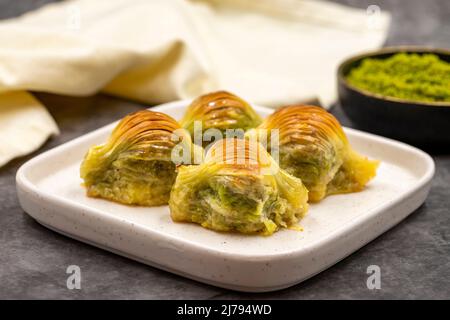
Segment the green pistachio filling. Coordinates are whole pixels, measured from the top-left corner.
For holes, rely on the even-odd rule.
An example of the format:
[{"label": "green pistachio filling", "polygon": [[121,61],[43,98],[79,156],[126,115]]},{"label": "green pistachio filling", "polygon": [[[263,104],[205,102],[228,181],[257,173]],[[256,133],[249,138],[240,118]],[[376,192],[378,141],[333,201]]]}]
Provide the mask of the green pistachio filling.
[{"label": "green pistachio filling", "polygon": [[403,99],[411,101],[434,102],[450,102],[450,63],[442,60],[436,54],[425,54],[397,53],[385,59],[369,58],[363,59],[360,65],[350,70],[346,78],[349,83],[355,87],[388,97]]},{"label": "green pistachio filling", "polygon": [[155,160],[117,159],[109,167],[89,172],[85,177],[85,181],[88,185],[88,192],[90,196],[96,197],[100,197],[128,204],[151,205],[159,205],[166,204],[169,198],[171,187],[175,181],[176,175],[175,166],[171,161]]}]

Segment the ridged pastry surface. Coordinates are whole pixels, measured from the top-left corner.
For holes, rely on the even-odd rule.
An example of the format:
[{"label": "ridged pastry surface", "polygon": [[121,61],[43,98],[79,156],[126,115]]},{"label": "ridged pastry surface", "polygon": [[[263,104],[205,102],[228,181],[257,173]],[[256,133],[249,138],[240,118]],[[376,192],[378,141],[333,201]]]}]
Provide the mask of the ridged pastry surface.
[{"label": "ridged pastry surface", "polygon": [[[80,172],[87,190],[87,196],[99,197],[126,204],[151,206],[167,204],[171,188],[175,180],[176,174],[176,164],[172,158],[172,149],[180,143],[190,152],[194,151],[189,134],[171,117],[162,113],[147,110],[143,110],[128,115],[120,121],[105,144],[90,148],[81,166]],[[174,139],[175,133],[179,139]]]},{"label": "ridged pastry surface", "polygon": [[241,139],[224,139],[215,143],[207,152],[204,163],[198,166],[183,166],[179,168],[179,173],[173,188],[169,203],[172,220],[199,223],[204,227],[219,231],[228,231],[269,235],[283,227],[293,227],[303,216],[307,210],[307,191],[300,179],[294,177],[281,170],[262,145]]},{"label": "ridged pastry surface", "polygon": [[280,167],[289,173],[301,179],[309,191],[309,201],[314,202],[319,201],[329,194],[353,192],[362,190],[369,180],[375,176],[378,163],[360,155],[352,149],[340,124],[334,116],[322,108],[308,105],[292,105],[280,108],[263,121],[263,123],[254,130],[250,131],[247,136],[256,135],[260,141],[265,134],[268,150],[271,151],[271,134],[276,130],[278,134],[279,146],[279,161]]}]

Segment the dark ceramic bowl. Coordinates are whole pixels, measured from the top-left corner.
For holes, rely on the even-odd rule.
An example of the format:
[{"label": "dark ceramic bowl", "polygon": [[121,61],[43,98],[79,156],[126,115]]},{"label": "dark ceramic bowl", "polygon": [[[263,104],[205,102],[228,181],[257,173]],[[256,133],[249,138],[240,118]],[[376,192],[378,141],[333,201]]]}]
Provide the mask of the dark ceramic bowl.
[{"label": "dark ceramic bowl", "polygon": [[383,59],[400,52],[424,54],[431,53],[438,55],[442,60],[450,62],[450,50],[409,47],[393,47],[359,55],[344,61],[340,66],[337,73],[339,102],[344,111],[357,128],[403,141],[427,149],[438,149],[442,151],[450,146],[450,102],[425,102],[411,101],[385,96],[354,87],[346,81],[346,77],[351,69],[359,66],[364,58],[371,57]]}]

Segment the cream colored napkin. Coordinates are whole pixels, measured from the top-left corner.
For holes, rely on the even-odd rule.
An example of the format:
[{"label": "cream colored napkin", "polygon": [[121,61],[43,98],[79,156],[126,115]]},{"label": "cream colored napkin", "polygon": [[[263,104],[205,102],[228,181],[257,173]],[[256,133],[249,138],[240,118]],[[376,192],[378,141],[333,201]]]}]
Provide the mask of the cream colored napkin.
[{"label": "cream colored napkin", "polygon": [[3,165],[15,157],[25,155],[35,150],[44,143],[50,135],[59,133],[58,128],[54,121],[45,108],[30,94],[24,91],[4,93],[0,95],[0,165]]},{"label": "cream colored napkin", "polygon": [[[91,95],[99,91],[147,103],[160,103],[178,99],[191,98],[211,90],[226,89],[258,104],[274,106],[316,98],[328,106],[335,98],[335,68],[342,59],[363,50],[376,48],[384,42],[389,22],[389,15],[374,11],[358,10],[318,0],[196,0],[74,0],[50,5],[17,18],[0,22],[0,121],[11,124],[0,128],[1,142],[12,135],[14,139],[0,145],[0,166],[12,158],[34,150],[50,135],[58,131],[47,111],[24,90],[32,90],[77,96]],[[13,95],[20,96],[24,103],[19,99],[10,102]],[[31,111],[34,117],[24,116]]]}]

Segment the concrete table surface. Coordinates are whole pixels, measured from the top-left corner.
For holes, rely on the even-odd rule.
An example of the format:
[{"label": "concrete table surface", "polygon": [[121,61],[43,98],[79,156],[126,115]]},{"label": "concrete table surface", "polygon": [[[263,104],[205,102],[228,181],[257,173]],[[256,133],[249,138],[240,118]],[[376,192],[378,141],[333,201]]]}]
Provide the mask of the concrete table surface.
[{"label": "concrete table surface", "polygon": [[[44,147],[33,154],[13,161],[0,169],[0,298],[7,299],[191,299],[233,299],[237,298],[256,299],[338,299],[385,298],[450,299],[450,153],[433,155],[437,168],[431,191],[426,203],[401,223],[347,258],[313,278],[293,287],[278,292],[259,294],[240,293],[214,287],[186,279],[121,257],[62,236],[41,226],[23,212],[18,203],[15,188],[15,174],[20,165],[35,155],[113,121],[132,111],[138,110],[146,106],[103,95],[83,98],[74,98],[41,93],[36,93],[37,98],[45,104],[60,126],[61,134],[47,142]],[[423,1],[419,0],[340,0],[339,2],[362,8],[376,3],[383,10],[391,11],[394,18],[386,45],[411,44],[450,47],[450,0]],[[9,18],[38,7],[50,1],[15,0],[0,0],[0,18]],[[66,286],[66,268],[70,265],[79,265],[82,273],[81,290],[68,290]],[[378,265],[381,269],[381,290],[368,290],[366,284],[367,276],[366,271],[369,265]],[[346,125],[352,126],[336,105],[332,112]]]}]

